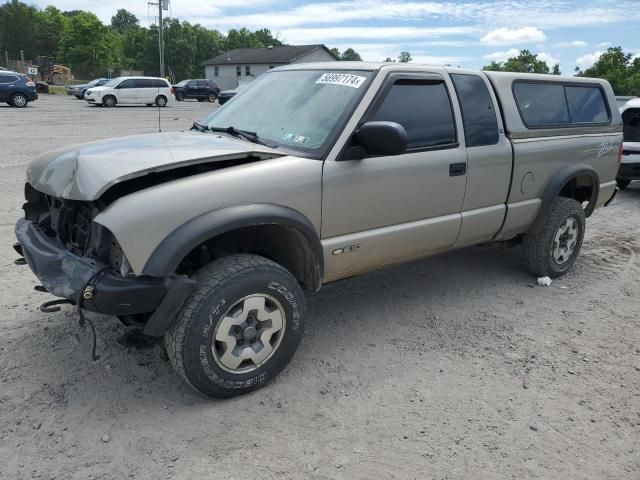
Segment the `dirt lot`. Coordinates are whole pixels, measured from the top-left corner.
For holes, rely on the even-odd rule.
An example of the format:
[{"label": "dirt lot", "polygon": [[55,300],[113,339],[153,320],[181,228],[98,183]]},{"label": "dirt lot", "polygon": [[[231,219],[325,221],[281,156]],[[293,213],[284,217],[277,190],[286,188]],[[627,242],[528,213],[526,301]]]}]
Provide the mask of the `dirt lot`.
[{"label": "dirt lot", "polygon": [[[518,249],[501,246],[476,247],[325,286],[319,294],[309,296],[309,318],[306,336],[291,366],[271,385],[250,395],[226,401],[212,401],[192,392],[172,371],[162,347],[140,350],[123,348],[116,340],[126,329],[114,318],[91,315],[97,325],[99,362],[91,363],[89,330],[78,330],[76,314],[70,307],[52,315],[39,312],[38,305],[50,296],[33,291],[36,280],[27,267],[14,266],[13,223],[20,213],[25,165],[36,153],[67,144],[157,129],[157,110],[144,107],[100,109],[66,97],[45,97],[22,111],[0,106],[0,274],[2,281],[0,331],[0,478],[84,479],[237,478],[371,479],[640,478],[640,182],[619,194],[614,204],[591,217],[583,252],[572,272],[547,288],[537,286],[518,264]],[[213,105],[175,102],[162,112],[164,130],[179,130],[204,117]]]}]

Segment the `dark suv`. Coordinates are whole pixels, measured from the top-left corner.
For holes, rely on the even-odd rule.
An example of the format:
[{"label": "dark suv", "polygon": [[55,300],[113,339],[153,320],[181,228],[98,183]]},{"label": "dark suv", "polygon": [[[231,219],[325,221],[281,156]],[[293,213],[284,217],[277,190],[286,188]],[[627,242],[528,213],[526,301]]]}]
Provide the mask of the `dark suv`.
[{"label": "dark suv", "polygon": [[180,82],[174,86],[175,90],[175,96],[176,100],[181,101],[185,99],[196,99],[201,102],[206,100],[212,103],[216,101],[220,93],[220,88],[215,81],[206,79],[188,79]]},{"label": "dark suv", "polygon": [[0,101],[4,102],[15,107],[20,108],[25,107],[29,102],[37,99],[36,86],[34,82],[28,77],[22,74],[10,71],[0,71]]}]

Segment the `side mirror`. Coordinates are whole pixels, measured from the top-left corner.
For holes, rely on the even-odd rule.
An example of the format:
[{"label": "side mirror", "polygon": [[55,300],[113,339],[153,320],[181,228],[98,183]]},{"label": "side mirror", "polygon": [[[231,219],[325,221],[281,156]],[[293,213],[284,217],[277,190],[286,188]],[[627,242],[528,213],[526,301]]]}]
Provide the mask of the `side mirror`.
[{"label": "side mirror", "polygon": [[356,132],[355,137],[357,142],[366,152],[367,156],[391,156],[406,153],[408,142],[408,136],[403,126],[395,122],[383,121],[370,121],[361,126]]}]

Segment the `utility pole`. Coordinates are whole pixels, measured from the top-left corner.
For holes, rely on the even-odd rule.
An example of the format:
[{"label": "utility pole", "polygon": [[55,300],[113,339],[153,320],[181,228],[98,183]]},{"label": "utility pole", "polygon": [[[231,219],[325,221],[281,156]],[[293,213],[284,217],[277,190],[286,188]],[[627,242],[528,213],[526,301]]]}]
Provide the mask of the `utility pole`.
[{"label": "utility pole", "polygon": [[163,10],[168,10],[169,0],[159,0],[156,2],[149,2],[149,5],[155,6],[156,4],[158,7],[158,23],[159,33],[158,37],[159,51],[160,73],[160,77],[164,78],[165,76],[164,44],[163,35]]}]

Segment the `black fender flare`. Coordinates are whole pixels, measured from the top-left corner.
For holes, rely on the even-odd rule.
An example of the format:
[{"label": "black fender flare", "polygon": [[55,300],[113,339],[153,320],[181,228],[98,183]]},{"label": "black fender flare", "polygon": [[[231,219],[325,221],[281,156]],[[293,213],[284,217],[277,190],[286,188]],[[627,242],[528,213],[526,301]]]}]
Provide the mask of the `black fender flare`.
[{"label": "black fender flare", "polygon": [[585,208],[585,214],[588,218],[592,213],[595,207],[599,193],[600,183],[599,176],[596,170],[592,167],[586,164],[576,164],[565,166],[554,174],[544,190],[541,199],[542,203],[538,214],[532,226],[532,230],[536,231],[544,222],[548,214],[551,204],[556,197],[558,197],[565,185],[578,176],[588,176],[592,178],[593,186],[590,199],[588,204]]},{"label": "black fender flare", "polygon": [[158,277],[165,277],[174,273],[182,260],[196,247],[204,242],[221,234],[246,227],[262,225],[276,225],[295,228],[308,242],[309,249],[313,256],[313,271],[308,273],[312,278],[310,288],[316,290],[320,288],[324,270],[324,259],[322,246],[318,233],[310,220],[302,213],[292,208],[274,204],[263,203],[261,204],[240,204],[210,211],[202,214],[186,222],[175,229],[166,237],[162,241],[147,260],[142,270],[142,274]]}]

